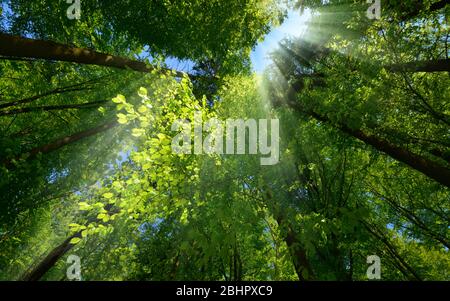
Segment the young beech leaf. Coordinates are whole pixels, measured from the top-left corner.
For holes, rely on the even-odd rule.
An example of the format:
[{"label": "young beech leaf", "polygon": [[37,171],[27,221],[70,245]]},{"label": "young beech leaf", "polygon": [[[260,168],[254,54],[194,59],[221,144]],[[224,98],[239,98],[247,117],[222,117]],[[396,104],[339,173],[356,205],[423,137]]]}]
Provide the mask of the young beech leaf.
[{"label": "young beech leaf", "polygon": [[126,124],[128,121],[127,116],[125,114],[119,113],[118,115],[117,113],[118,121],[121,124]]},{"label": "young beech leaf", "polygon": [[81,202],[77,205],[79,205],[79,209],[82,210],[88,210],[92,207],[87,203],[85,202]]},{"label": "young beech leaf", "polygon": [[142,87],[140,87],[138,93],[139,96],[143,98],[147,97],[148,92],[146,88]]},{"label": "young beech leaf", "polygon": [[123,95],[119,94],[114,98],[111,100],[115,103],[121,104],[119,103],[124,103],[126,102],[126,98]]},{"label": "young beech leaf", "polygon": [[75,237],[70,240],[70,244],[74,245],[79,243],[81,240],[81,238]]},{"label": "young beech leaf", "polygon": [[101,213],[97,215],[97,219],[102,220],[105,218],[106,214],[105,213]]},{"label": "young beech leaf", "polygon": [[138,112],[142,114],[146,113],[148,110],[147,106],[143,105],[142,105],[138,108]]},{"label": "young beech leaf", "polygon": [[133,128],[135,129],[132,129],[132,134],[134,137],[138,137],[142,136],[145,132],[145,130],[137,128]]},{"label": "young beech leaf", "polygon": [[109,199],[113,197],[113,193],[109,192],[105,193],[103,195],[104,198]]}]

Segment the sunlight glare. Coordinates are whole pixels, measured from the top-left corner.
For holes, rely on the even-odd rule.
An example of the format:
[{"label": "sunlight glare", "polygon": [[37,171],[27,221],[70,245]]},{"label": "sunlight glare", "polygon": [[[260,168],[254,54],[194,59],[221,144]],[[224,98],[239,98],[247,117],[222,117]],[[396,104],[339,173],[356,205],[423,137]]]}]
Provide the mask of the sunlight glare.
[{"label": "sunlight glare", "polygon": [[285,20],[279,27],[275,28],[265,37],[264,41],[260,42],[252,53],[251,58],[254,72],[260,73],[264,71],[272,62],[269,56],[270,52],[274,51],[278,46],[279,42],[288,37],[300,37],[306,32],[311,16],[311,11],[307,8],[302,14],[297,10],[290,10]]}]

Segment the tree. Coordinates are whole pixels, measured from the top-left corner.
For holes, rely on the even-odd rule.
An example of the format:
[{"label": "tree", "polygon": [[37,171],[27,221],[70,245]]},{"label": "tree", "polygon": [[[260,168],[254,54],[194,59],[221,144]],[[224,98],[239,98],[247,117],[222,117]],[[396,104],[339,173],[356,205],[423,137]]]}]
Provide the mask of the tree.
[{"label": "tree", "polygon": [[[423,173],[429,177],[448,187],[449,169],[445,153],[449,150],[445,145],[445,129],[448,125],[448,115],[435,108],[445,106],[440,98],[440,94],[447,90],[443,85],[441,90],[431,95],[424,95],[422,85],[440,81],[445,75],[435,74],[427,74],[427,78],[415,81],[405,72],[414,71],[428,72],[438,70],[431,67],[434,63],[420,62],[393,65],[386,67],[375,66],[372,62],[368,63],[363,59],[369,50],[376,54],[376,49],[393,48],[390,35],[399,26],[394,25],[383,28],[381,36],[369,30],[367,34],[373,41],[372,46],[355,41],[345,46],[349,55],[343,56],[335,49],[302,40],[286,41],[279,53],[273,55],[277,68],[277,76],[281,77],[281,89],[289,91],[281,96],[274,95],[275,102],[282,105],[287,104],[298,112],[314,118],[319,121],[327,123],[360,140]],[[436,148],[421,142],[420,134],[416,133],[412,125],[416,119],[426,124],[429,132],[435,134]],[[414,57],[421,57],[421,49],[411,45],[405,45],[402,56],[412,56],[414,52],[420,53]],[[445,41],[433,36],[429,38],[431,43],[436,43],[436,49],[445,48]],[[396,91],[409,91],[408,97],[404,100]],[[400,58],[400,48],[392,50],[394,59]],[[415,116],[409,121],[401,117],[402,112]],[[401,132],[393,129],[399,126],[398,120],[402,120],[399,127],[407,131]],[[439,26],[430,23],[426,30],[433,30],[433,26]],[[311,75],[320,75],[319,80],[311,79]],[[358,84],[357,93],[349,95]],[[301,92],[303,103],[296,99]],[[414,30],[409,35],[421,35]],[[396,101],[403,107],[392,106]],[[383,93],[379,86],[387,87]],[[410,95],[416,99],[411,103]],[[358,102],[356,109],[351,106]],[[335,42],[334,47],[338,47],[339,42]],[[388,104],[383,111],[383,103]],[[340,43],[347,42],[344,37]],[[402,137],[413,137],[412,140]]]},{"label": "tree", "polygon": [[[252,45],[270,29],[282,10],[271,1],[193,1],[189,7],[182,1],[113,1],[116,7],[95,1],[85,4],[80,21],[69,21],[57,3],[14,0],[0,23],[6,35],[28,37],[17,41],[43,46],[45,59],[35,59],[32,53],[0,60],[0,161],[9,165],[0,167],[0,279],[5,280],[66,280],[67,257],[76,254],[82,261],[82,280],[223,280],[227,281],[278,280],[367,280],[367,256],[376,255],[382,259],[382,280],[441,280],[449,278],[449,260],[448,121],[448,75],[444,64],[447,60],[446,6],[438,1],[425,1],[412,9],[389,1],[380,21],[365,19],[366,4],[340,5],[336,2],[302,1],[306,6],[322,7],[337,14],[315,15],[304,38],[285,40],[273,55],[274,66],[262,76],[252,74],[248,55]],[[172,150],[172,138],[183,130],[174,126],[194,120],[199,111],[203,119],[277,119],[280,125],[278,165],[261,165],[262,154],[178,154]],[[190,59],[194,65],[189,76],[168,72],[163,62],[167,54]],[[96,58],[111,55],[121,68],[87,63],[70,53],[79,48]],[[126,69],[128,64],[142,66],[148,53],[153,64],[141,72]],[[58,57],[54,45],[69,51],[69,57]],[[410,20],[400,21],[404,13],[416,13]],[[45,8],[40,16],[36,17],[36,10]],[[203,139],[211,133],[204,127]]]},{"label": "tree", "polygon": [[[18,58],[16,57],[38,59],[55,60],[73,62],[83,64],[90,64],[102,66],[113,67],[121,69],[128,69],[148,73],[155,69],[151,66],[139,61],[131,60],[130,59],[97,52],[92,50],[75,47],[53,42],[41,40],[36,40],[0,33],[0,40],[1,44],[0,51],[0,55],[7,57]],[[177,76],[182,77],[184,73],[174,71]]]}]

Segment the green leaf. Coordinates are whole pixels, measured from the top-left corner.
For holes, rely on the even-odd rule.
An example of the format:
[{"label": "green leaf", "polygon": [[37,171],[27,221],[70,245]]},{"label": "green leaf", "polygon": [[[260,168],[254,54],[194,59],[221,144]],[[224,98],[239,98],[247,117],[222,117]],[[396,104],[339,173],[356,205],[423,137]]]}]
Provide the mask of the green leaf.
[{"label": "green leaf", "polygon": [[87,210],[91,209],[91,207],[88,203],[84,202],[81,202],[77,205],[79,205],[80,210]]},{"label": "green leaf", "polygon": [[75,237],[70,240],[70,244],[74,245],[79,243],[81,240],[81,238],[77,237]]},{"label": "green leaf", "polygon": [[145,130],[143,129],[136,128],[132,129],[132,136],[137,137],[139,137],[143,135],[144,133],[145,135]]},{"label": "green leaf", "polygon": [[148,110],[147,106],[143,105],[142,105],[138,108],[138,112],[142,114],[146,113]]},{"label": "green leaf", "polygon": [[142,87],[140,87],[138,93],[139,96],[143,98],[146,98],[148,94],[148,92],[146,88]]},{"label": "green leaf", "polygon": [[128,121],[128,119],[126,115],[122,113],[119,113],[118,115],[117,113],[118,121],[120,124],[126,124]]},{"label": "green leaf", "polygon": [[126,103],[126,99],[125,96],[124,96],[120,94],[119,94],[114,98],[111,100],[115,103],[121,104],[119,103]]},{"label": "green leaf", "polygon": [[105,193],[103,195],[104,198],[109,199],[110,199],[114,196],[113,193],[109,192]]},{"label": "green leaf", "polygon": [[186,224],[188,219],[188,210],[185,208],[183,211],[183,212],[180,218],[180,222],[183,224]]}]

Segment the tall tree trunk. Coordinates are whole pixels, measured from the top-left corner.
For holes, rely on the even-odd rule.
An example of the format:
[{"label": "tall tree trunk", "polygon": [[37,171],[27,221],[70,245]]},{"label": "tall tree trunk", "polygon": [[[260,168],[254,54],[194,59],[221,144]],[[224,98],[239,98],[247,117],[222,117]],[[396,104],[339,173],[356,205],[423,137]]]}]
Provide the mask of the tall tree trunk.
[{"label": "tall tree trunk", "polygon": [[353,129],[341,123],[337,124],[330,121],[328,117],[313,111],[304,109],[293,97],[295,96],[295,91],[290,91],[288,105],[298,113],[312,117],[319,121],[330,124],[347,134],[362,141],[376,149],[409,166],[447,187],[450,187],[450,169],[447,168],[429,159],[416,154],[406,149],[393,144],[383,138],[370,134],[358,129]]},{"label": "tall tree trunk", "polygon": [[[384,65],[380,66],[393,73],[402,72],[450,72],[450,59],[446,58],[447,59],[438,59],[422,61],[414,61],[403,63]],[[285,45],[281,44],[280,46],[287,55],[293,57],[295,62],[296,62],[301,66],[312,70],[312,65],[317,62],[326,55],[332,53],[338,54],[344,57],[344,55],[328,48],[323,45],[315,45],[310,47],[316,47],[309,49],[305,47],[301,49],[305,53],[303,57],[298,54]],[[313,73],[311,74],[295,75],[296,78],[305,77],[315,78],[320,80],[324,78],[324,74],[318,73]],[[274,62],[278,68],[285,77],[290,74],[283,64],[281,64],[275,60]],[[355,68],[351,71],[357,71]],[[306,41],[304,44],[309,45]],[[374,65],[376,65],[375,61]]]},{"label": "tall tree trunk", "polygon": [[391,65],[386,67],[386,69],[392,72],[446,72],[450,71],[450,59],[438,59],[436,60],[420,61],[416,61],[400,64]]},{"label": "tall tree trunk", "polygon": [[361,222],[365,229],[377,239],[383,243],[386,247],[389,254],[390,253],[394,260],[398,261],[400,265],[410,273],[410,277],[409,275],[410,280],[422,281],[422,279],[418,273],[412,268],[398,252],[395,247],[391,243],[388,238],[378,231],[378,230],[375,226],[368,223],[362,220]]},{"label": "tall tree trunk", "polygon": [[75,92],[89,90],[92,88],[84,86],[82,85],[86,84],[90,82],[83,82],[85,83],[81,83],[64,87],[59,88],[36,95],[18,100],[0,104],[0,109],[4,109],[10,107],[29,103],[37,100],[47,96],[60,94],[70,92]]},{"label": "tall tree trunk", "polygon": [[[133,60],[123,57],[98,52],[84,48],[72,47],[67,45],[49,41],[32,39],[0,33],[0,55],[5,57],[42,59],[56,61],[62,61],[110,67],[122,69],[128,69],[148,73],[156,68],[140,61]],[[181,77],[186,74],[183,72],[176,72],[176,76]],[[171,72],[173,70],[164,69]]]},{"label": "tall tree trunk", "polygon": [[[291,227],[288,227],[288,231],[285,236],[284,239],[287,245],[293,259],[293,262],[297,276],[298,276],[299,280],[303,281],[307,281],[314,280],[315,276],[306,255],[306,251],[301,247],[296,234]],[[285,222],[280,216],[277,220],[277,224],[280,226]]]},{"label": "tall tree trunk", "polygon": [[[285,94],[287,105],[299,113],[313,118],[319,121],[330,124],[334,127],[353,137],[358,139],[380,151],[405,164],[447,187],[450,187],[450,169],[437,163],[425,157],[415,154],[407,149],[394,144],[380,137],[365,132],[359,129],[353,129],[349,127],[344,123],[334,123],[325,115],[317,112],[311,109],[305,108],[297,101],[296,95],[301,92],[302,88],[301,82],[295,86],[289,85]],[[273,101],[275,105],[285,104],[284,99],[280,100],[274,97]],[[289,83],[289,74],[282,74]],[[446,60],[448,64],[450,60]]]},{"label": "tall tree trunk", "polygon": [[422,221],[412,210],[402,206],[397,202],[388,196],[380,193],[376,189],[372,188],[372,192],[374,193],[388,203],[392,209],[405,218],[413,224],[424,231],[424,234],[442,244],[446,249],[450,248],[450,243],[446,237],[436,232],[429,227],[426,222]]},{"label": "tall tree trunk", "polygon": [[38,263],[38,265],[31,270],[26,272],[19,280],[24,281],[37,281],[41,279],[55,264],[59,259],[72,249],[74,245],[70,243],[72,238],[81,238],[81,230],[69,237],[63,242],[52,250],[43,260]]},{"label": "tall tree trunk", "polygon": [[60,105],[48,106],[34,107],[30,107],[15,109],[10,110],[0,111],[0,116],[5,116],[26,113],[34,112],[51,111],[55,110],[78,109],[89,109],[98,107],[105,103],[109,101],[110,100],[101,100],[93,102],[76,104]]},{"label": "tall tree trunk", "polygon": [[[413,7],[413,10],[409,9],[399,17],[401,21],[406,21],[416,17],[424,10],[423,0],[419,0],[415,2],[417,3],[409,3],[410,7]],[[447,5],[450,4],[450,0],[440,0],[440,1],[433,3],[428,10],[425,11],[429,12],[433,12],[439,10],[443,8]],[[397,0],[393,0],[396,5],[398,4]]]},{"label": "tall tree trunk", "polygon": [[[279,227],[284,227],[288,230],[283,234],[283,239],[286,243],[291,256],[296,273],[300,281],[306,281],[315,280],[315,275],[306,254],[306,252],[298,238],[297,234],[290,223],[284,216],[283,209],[277,206],[269,205],[269,209],[273,217],[276,221]],[[275,201],[271,192],[266,190],[266,196],[268,200]]]},{"label": "tall tree trunk", "polygon": [[[67,145],[88,137],[93,136],[101,132],[103,132],[118,125],[117,121],[111,121],[98,126],[93,128],[88,129],[66,137],[60,138],[52,142],[35,148],[27,152],[29,155],[26,160],[29,161],[33,159],[40,153],[49,153],[53,151],[61,148]],[[13,159],[8,159],[2,162],[3,165],[9,169],[14,169]],[[23,155],[23,154],[13,158],[18,161]]]},{"label": "tall tree trunk", "polygon": [[[56,262],[75,246],[75,245],[69,242],[74,238],[82,238],[82,229],[66,239],[59,245],[50,251],[36,266],[31,269],[27,271],[21,276],[19,280],[24,281],[37,281],[41,279],[56,263]],[[114,214],[120,212],[120,210],[115,210],[112,204],[107,204],[104,208],[108,213],[109,215]],[[88,224],[95,222],[100,222],[101,220],[93,217],[88,220]]]}]

